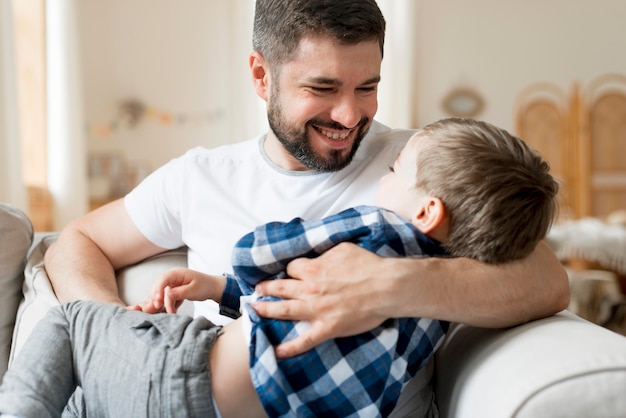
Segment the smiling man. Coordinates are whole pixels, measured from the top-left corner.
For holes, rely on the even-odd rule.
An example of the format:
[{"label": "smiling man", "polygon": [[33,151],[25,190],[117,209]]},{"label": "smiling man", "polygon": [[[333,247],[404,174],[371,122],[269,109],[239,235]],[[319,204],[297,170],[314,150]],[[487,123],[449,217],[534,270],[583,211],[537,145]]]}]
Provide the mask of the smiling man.
[{"label": "smiling man", "polygon": [[[376,41],[366,41],[353,46],[337,45],[332,38],[325,36],[317,36],[303,39],[288,66],[276,73],[277,79],[266,78],[265,74],[271,74],[271,68],[259,52],[252,53],[251,63],[257,94],[268,102],[268,118],[270,129],[265,148],[274,150],[277,158],[281,155],[287,160],[295,160],[290,164],[286,161],[287,168],[293,170],[311,170],[331,172],[341,170],[350,163],[372,122],[377,109],[377,87],[379,82],[382,54]],[[352,65],[337,66],[345,61]],[[310,57],[318,57],[312,63]],[[271,144],[278,139],[279,144]]]},{"label": "smiling man", "polygon": [[[374,204],[379,179],[389,168],[413,132],[406,130],[392,130],[374,121],[386,23],[374,0],[257,0],[250,69],[257,96],[266,101],[270,131],[254,139],[214,149],[196,148],[162,166],[125,197],[70,223],[46,254],[46,267],[59,300],[87,299],[122,305],[113,272],[165,250],[187,245],[189,268],[210,274],[231,273],[230,256],[235,242],[248,231],[271,221],[287,221],[296,217],[307,219],[322,218],[353,206]],[[309,321],[312,327],[298,338],[276,347],[277,356],[293,356],[329,338],[357,334],[375,327],[390,317],[426,317],[485,326],[507,326],[554,313],[566,307],[568,299],[567,277],[555,256],[541,243],[528,258],[498,267],[463,258],[445,259],[380,258],[353,245],[343,243],[314,260],[297,260],[288,265],[288,273],[297,279],[262,283],[257,290],[286,299],[278,302],[259,302],[255,307],[261,316]],[[393,414],[397,416],[427,416],[436,410],[430,384],[432,367],[426,367],[407,385]],[[197,301],[195,313],[222,325],[231,319],[218,314],[217,304]],[[238,300],[222,300],[222,311],[237,316]]]}]

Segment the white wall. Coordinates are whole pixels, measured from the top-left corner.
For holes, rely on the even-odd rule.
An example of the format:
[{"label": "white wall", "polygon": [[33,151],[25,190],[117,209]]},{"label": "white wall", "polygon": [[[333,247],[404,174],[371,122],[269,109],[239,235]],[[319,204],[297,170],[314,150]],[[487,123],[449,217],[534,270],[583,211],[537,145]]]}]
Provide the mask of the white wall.
[{"label": "white wall", "polygon": [[523,88],[538,81],[555,83],[567,92],[575,81],[585,84],[597,77],[608,72],[626,73],[626,34],[625,30],[626,4],[623,0],[523,0],[419,0],[418,19],[418,122],[424,124],[445,116],[440,103],[451,88],[459,85],[472,87],[480,92],[486,100],[486,107],[480,117],[508,129],[513,129],[513,113],[514,101]]},{"label": "white wall", "polygon": [[[130,162],[147,162],[153,169],[192,147],[199,145],[214,146],[242,139],[260,132],[257,122],[257,99],[252,88],[248,70],[247,58],[251,48],[252,4],[251,0],[158,0],[116,0],[98,1],[80,1],[82,58],[85,87],[85,115],[90,153],[118,150]],[[173,121],[168,124],[153,118],[147,118],[135,128],[119,125],[114,127],[110,136],[103,134],[98,130],[116,119],[119,101],[130,98],[138,98],[153,109],[187,117],[186,121]],[[240,38],[234,37],[234,33],[242,34]]]}]

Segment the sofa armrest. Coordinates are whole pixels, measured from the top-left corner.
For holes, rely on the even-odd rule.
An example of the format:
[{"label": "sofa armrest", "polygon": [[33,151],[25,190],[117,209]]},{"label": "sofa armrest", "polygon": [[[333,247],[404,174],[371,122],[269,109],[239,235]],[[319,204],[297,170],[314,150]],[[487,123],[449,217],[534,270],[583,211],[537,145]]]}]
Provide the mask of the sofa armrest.
[{"label": "sofa armrest", "polygon": [[569,312],[565,311],[553,316],[504,330],[485,329],[454,324],[436,356],[436,398],[442,417],[556,417],[621,416],[626,409],[626,397],[622,394],[626,383],[626,338],[620,335],[584,320]]}]

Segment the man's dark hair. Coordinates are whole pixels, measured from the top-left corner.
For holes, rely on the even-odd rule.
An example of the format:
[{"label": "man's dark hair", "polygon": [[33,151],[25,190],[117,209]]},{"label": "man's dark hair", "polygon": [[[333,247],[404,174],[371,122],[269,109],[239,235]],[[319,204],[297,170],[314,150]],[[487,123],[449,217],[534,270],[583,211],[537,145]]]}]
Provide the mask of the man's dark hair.
[{"label": "man's dark hair", "polygon": [[364,41],[377,41],[381,51],[381,57],[383,52],[385,29],[385,20],[375,0],[256,0],[253,34],[253,50],[260,52],[271,67],[279,65],[289,60],[297,48],[301,39],[308,36],[327,36],[341,44],[352,45]]}]

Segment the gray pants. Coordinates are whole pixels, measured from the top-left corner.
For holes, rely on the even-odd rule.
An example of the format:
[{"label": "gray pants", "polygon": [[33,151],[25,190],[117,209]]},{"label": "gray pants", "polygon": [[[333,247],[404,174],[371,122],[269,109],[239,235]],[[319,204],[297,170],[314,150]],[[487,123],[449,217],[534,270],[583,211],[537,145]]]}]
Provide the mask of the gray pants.
[{"label": "gray pants", "polygon": [[[127,310],[121,307],[90,302],[75,302],[52,309],[37,326],[14,363],[4,377],[0,390],[0,412],[27,418],[57,417],[62,414],[70,398],[78,386],[71,403],[77,416],[92,417],[168,417],[174,416],[199,417],[215,417],[208,361],[208,352],[222,330],[202,317],[194,319],[180,315],[159,314],[153,315]],[[67,409],[64,416],[70,413]]]}]

